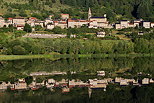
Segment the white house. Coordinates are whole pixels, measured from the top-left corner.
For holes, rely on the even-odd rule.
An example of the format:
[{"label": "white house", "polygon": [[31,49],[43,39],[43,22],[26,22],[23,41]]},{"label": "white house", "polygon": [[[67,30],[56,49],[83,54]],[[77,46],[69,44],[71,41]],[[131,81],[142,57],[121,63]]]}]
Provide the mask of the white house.
[{"label": "white house", "polygon": [[0,18],[0,27],[4,27],[5,23],[5,19],[1,17]]},{"label": "white house", "polygon": [[121,22],[120,20],[121,28],[121,29],[126,28],[128,28],[128,25],[129,21],[127,20],[122,20]]},{"label": "white house", "polygon": [[121,24],[120,23],[116,23],[115,26],[116,29],[121,29]]},{"label": "white house", "polygon": [[78,28],[84,25],[88,25],[89,23],[89,21],[87,20],[73,20],[69,19],[68,22],[68,29],[69,27],[73,28],[77,27]]},{"label": "white house", "polygon": [[14,26],[19,25],[25,25],[26,21],[26,19],[24,18],[13,18],[13,24]]},{"label": "white house", "polygon": [[143,21],[142,24],[144,28],[150,28],[151,27],[151,23],[149,22]]},{"label": "white house", "polygon": [[151,22],[151,28],[154,28],[154,22]]},{"label": "white house", "polygon": [[[105,37],[106,33],[104,32],[97,32],[97,37],[101,38],[99,37]],[[104,71],[100,71],[96,73],[98,73],[98,75],[105,75],[105,72]]]}]

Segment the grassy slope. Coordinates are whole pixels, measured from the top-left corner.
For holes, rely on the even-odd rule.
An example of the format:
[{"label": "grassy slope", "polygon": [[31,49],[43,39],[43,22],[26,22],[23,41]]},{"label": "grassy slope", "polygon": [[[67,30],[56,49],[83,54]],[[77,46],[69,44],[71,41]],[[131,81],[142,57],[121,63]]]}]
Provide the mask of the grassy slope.
[{"label": "grassy slope", "polygon": [[[50,10],[48,11],[52,10],[54,12],[58,12],[62,9],[66,9],[71,7],[67,5],[64,5],[60,4],[59,0],[56,0],[56,3],[52,5],[54,6],[51,8],[47,5],[45,6],[45,10]],[[8,3],[14,3],[21,4],[28,3],[27,0],[4,0],[2,3],[0,0],[0,5],[1,6],[5,3],[7,2]],[[2,15],[8,12],[7,9],[10,7],[6,7],[2,8],[0,7],[0,11],[0,15]],[[18,12],[15,12],[18,10],[14,9],[12,10],[13,12],[11,13],[14,13],[18,15]],[[29,16],[31,13],[31,11],[30,10],[26,10],[26,12]],[[40,12],[38,11],[40,10],[36,11],[34,12]]]}]

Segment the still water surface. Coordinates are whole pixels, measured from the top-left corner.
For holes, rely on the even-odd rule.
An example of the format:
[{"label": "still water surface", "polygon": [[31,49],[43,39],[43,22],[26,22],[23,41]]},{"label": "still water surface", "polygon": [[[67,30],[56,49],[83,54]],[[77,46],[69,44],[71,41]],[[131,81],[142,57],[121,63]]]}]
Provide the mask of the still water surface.
[{"label": "still water surface", "polygon": [[49,59],[32,59],[24,60],[4,61],[0,61],[0,103],[154,103],[154,80],[153,82],[154,74],[154,58],[140,58],[114,58],[92,59],[81,58],[71,59],[61,59],[53,61]]}]

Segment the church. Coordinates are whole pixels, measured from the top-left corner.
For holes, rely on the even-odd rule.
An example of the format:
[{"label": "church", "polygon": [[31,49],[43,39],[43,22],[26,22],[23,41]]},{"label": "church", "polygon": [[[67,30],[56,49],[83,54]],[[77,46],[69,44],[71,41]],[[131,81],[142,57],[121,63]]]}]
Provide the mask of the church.
[{"label": "church", "polygon": [[105,13],[103,17],[93,17],[92,14],[91,10],[89,7],[88,16],[88,20],[90,21],[89,26],[89,28],[112,28],[111,24],[110,26],[108,21],[107,19],[107,15]]}]

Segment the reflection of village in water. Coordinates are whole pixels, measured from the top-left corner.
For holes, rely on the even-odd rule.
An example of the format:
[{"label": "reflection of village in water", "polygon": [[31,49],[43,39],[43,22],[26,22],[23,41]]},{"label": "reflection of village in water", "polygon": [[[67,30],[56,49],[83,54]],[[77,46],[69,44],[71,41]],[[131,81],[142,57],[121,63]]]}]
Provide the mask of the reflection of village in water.
[{"label": "reflection of village in water", "polygon": [[[41,89],[39,88],[45,87],[52,91],[54,91],[54,88],[61,88],[62,92],[63,93],[67,93],[71,91],[71,89],[75,88],[79,87],[77,88],[87,87],[88,89],[89,97],[91,96],[92,90],[97,89],[103,89],[105,92],[107,87],[110,84],[119,84],[121,86],[129,86],[127,85],[142,86],[152,84],[154,83],[154,80],[152,78],[148,78],[138,79],[137,80],[133,79],[128,79],[120,77],[117,77],[113,79],[112,78],[96,79],[90,79],[86,81],[84,81],[77,79],[73,79],[71,80],[67,79],[63,79],[60,81],[58,81],[52,78],[44,80],[40,83],[37,82],[37,76],[54,75],[65,75],[68,73],[64,72],[58,72],[56,71],[51,73],[43,72],[38,72],[32,73],[29,75],[33,77],[33,79],[32,81],[29,85],[24,78],[20,79],[18,79],[18,81],[13,83],[9,82],[1,82],[0,85],[0,90],[3,91],[8,90],[6,89],[17,90],[30,90],[30,89],[35,91],[36,90]],[[99,76],[105,76],[105,72],[103,71],[98,71],[97,74]],[[75,74],[75,72],[71,72],[71,74]]]}]

